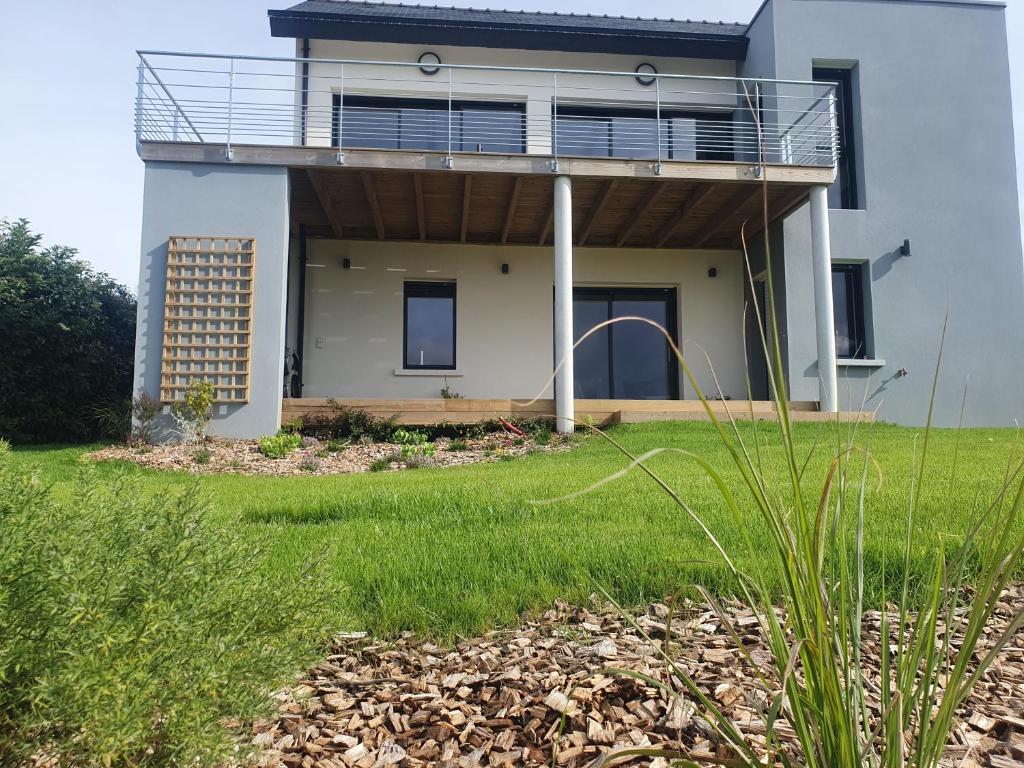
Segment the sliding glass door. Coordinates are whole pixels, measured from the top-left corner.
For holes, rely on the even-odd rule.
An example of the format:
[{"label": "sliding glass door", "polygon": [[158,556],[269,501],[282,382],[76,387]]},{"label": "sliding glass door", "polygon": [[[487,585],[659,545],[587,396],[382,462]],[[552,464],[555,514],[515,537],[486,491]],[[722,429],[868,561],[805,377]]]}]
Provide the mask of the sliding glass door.
[{"label": "sliding glass door", "polygon": [[[648,324],[637,321],[624,321],[606,326],[590,336],[576,348],[574,358],[575,380],[575,397],[587,399],[678,399],[678,365],[665,338],[660,331]],[[649,319],[667,329],[672,337],[676,339],[676,293],[673,289],[602,288],[575,288],[574,293],[574,339],[578,340],[598,324],[614,318],[639,317]]]}]

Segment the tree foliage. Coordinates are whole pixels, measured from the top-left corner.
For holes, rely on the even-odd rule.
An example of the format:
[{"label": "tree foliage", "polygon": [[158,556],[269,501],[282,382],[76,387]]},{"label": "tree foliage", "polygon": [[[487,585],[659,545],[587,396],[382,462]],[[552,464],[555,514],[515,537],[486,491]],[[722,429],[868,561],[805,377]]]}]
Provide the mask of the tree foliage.
[{"label": "tree foliage", "polygon": [[98,438],[104,421],[96,415],[125,410],[131,395],[136,312],[136,301],[127,288],[77,258],[77,250],[63,246],[41,247],[42,236],[32,232],[24,219],[13,222],[0,219],[0,337],[3,341],[0,356],[0,435],[15,442],[75,442]]}]

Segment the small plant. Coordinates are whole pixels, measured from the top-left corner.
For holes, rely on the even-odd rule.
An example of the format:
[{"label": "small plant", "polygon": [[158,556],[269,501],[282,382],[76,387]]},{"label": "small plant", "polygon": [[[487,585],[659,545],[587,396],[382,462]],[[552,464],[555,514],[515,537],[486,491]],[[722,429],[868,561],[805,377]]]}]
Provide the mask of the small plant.
[{"label": "small plant", "polygon": [[335,439],[327,440],[326,446],[326,450],[331,453],[339,453],[351,444],[351,440]]},{"label": "small plant", "polygon": [[444,399],[463,399],[463,395],[451,389],[449,385],[446,376],[444,379],[444,384],[440,391],[441,397]]},{"label": "small plant", "polygon": [[317,458],[322,459],[330,457],[330,451],[325,448],[322,448],[315,451],[313,455]]},{"label": "small plant", "polygon": [[403,459],[406,469],[416,469],[429,465],[429,458],[425,455],[416,453],[408,456],[403,455]]},{"label": "small plant", "polygon": [[212,457],[212,453],[208,448],[200,447],[193,452],[192,457],[194,462],[199,465],[206,465],[210,463]]},{"label": "small plant", "polygon": [[417,465],[425,463],[427,459],[432,458],[436,453],[436,447],[433,443],[429,442],[425,433],[415,430],[397,429],[392,436],[392,440],[401,446],[399,451],[401,458],[408,466],[411,461],[418,461]]},{"label": "small plant", "polygon": [[384,457],[375,459],[370,465],[368,470],[371,472],[380,472],[388,470],[391,465],[391,459]]},{"label": "small plant", "polygon": [[427,443],[427,437],[425,433],[415,430],[408,430],[401,428],[394,431],[392,435],[392,442],[402,445],[420,445]]},{"label": "small plant", "polygon": [[301,437],[296,434],[285,432],[281,432],[276,435],[261,437],[258,444],[258,449],[263,456],[272,459],[282,459],[298,448],[301,442]]},{"label": "small plant", "polygon": [[153,424],[160,410],[160,401],[148,393],[140,389],[131,400],[131,414],[134,421],[134,428],[131,440],[136,444],[145,445],[151,444],[153,439]]},{"label": "small plant", "polygon": [[302,417],[296,417],[282,424],[281,431],[297,434],[301,434],[305,425]]},{"label": "small plant", "polygon": [[322,463],[320,459],[314,456],[305,456],[299,464],[299,468],[303,471],[308,472],[316,472],[320,470]]},{"label": "small plant", "polygon": [[184,398],[174,403],[171,408],[171,413],[183,442],[187,445],[199,444],[206,440],[209,422],[212,417],[212,409],[215,393],[213,385],[209,380],[201,379],[193,379],[186,388]]},{"label": "small plant", "polygon": [[127,402],[92,407],[92,419],[96,424],[97,430],[101,438],[123,442],[128,442],[131,434],[131,403]]},{"label": "small plant", "polygon": [[469,450],[469,446],[466,440],[461,439],[457,439],[452,441],[448,446],[448,450],[453,451],[457,451],[459,452]]}]

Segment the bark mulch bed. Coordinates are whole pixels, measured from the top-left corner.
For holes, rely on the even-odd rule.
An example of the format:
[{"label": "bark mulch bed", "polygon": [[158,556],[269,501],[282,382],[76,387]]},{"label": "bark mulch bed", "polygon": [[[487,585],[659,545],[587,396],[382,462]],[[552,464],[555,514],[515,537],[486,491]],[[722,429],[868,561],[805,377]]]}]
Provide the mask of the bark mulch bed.
[{"label": "bark mulch bed", "polygon": [[[259,765],[295,768],[383,768],[391,765],[472,768],[479,766],[588,766],[611,748],[641,746],[684,748],[697,758],[722,750],[690,696],[671,700],[655,688],[630,677],[597,673],[603,668],[616,667],[638,671],[672,685],[664,663],[651,646],[612,610],[575,608],[561,604],[512,631],[493,632],[448,649],[407,636],[388,644],[356,633],[340,639],[331,655],[298,687],[277,694],[281,705],[279,719],[254,725],[252,741],[259,749]],[[1024,766],[1024,631],[1011,642],[999,663],[981,680],[955,728],[943,765],[967,768]],[[676,613],[671,625],[670,654],[753,740],[763,737],[764,725],[756,714],[765,698],[714,612],[693,602]],[[735,603],[728,608],[756,663],[767,665],[770,657],[757,636],[756,620],[750,611]],[[987,637],[993,638],[1024,600],[1020,588],[1006,593]],[[865,664],[878,679],[879,613],[869,614]],[[658,644],[665,635],[666,606],[655,604],[638,621]],[[648,757],[615,764],[667,767],[665,758]],[[783,724],[779,731],[784,740],[792,741],[793,733]]]},{"label": "bark mulch bed", "polygon": [[[509,433],[493,433],[480,438],[457,440],[442,438],[435,441],[436,450],[434,456],[405,460],[400,454],[401,445],[379,442],[363,444],[354,442],[335,452],[327,451],[327,444],[312,438],[305,438],[303,446],[282,459],[270,459],[259,453],[256,440],[233,440],[211,439],[199,447],[179,444],[163,444],[145,447],[111,446],[88,454],[87,458],[96,461],[128,461],[146,468],[189,472],[196,474],[236,473],[250,475],[326,475],[369,471],[376,460],[389,459],[388,470],[408,469],[413,463],[417,466],[451,466],[505,460],[537,451],[563,450],[571,446],[571,441],[554,434],[544,446],[528,436],[522,437]],[[465,449],[452,450],[453,443],[463,443]],[[198,452],[203,452],[205,461],[197,461]]]}]

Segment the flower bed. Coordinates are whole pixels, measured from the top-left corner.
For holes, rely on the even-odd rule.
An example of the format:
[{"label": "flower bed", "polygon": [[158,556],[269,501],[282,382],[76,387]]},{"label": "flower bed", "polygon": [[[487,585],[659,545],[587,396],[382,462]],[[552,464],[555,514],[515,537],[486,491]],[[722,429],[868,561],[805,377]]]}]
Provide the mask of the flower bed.
[{"label": "flower bed", "polygon": [[422,452],[403,456],[403,445],[394,442],[344,441],[323,441],[310,437],[302,438],[301,445],[281,458],[270,458],[261,453],[258,440],[234,440],[210,439],[199,447],[180,444],[166,444],[142,447],[114,446],[93,452],[87,456],[95,461],[128,461],[145,468],[188,472],[198,474],[237,473],[255,475],[319,475],[398,470],[428,466],[447,466],[506,460],[540,450],[563,450],[571,445],[570,441],[554,435],[541,441],[529,435],[524,437],[509,433],[493,433],[481,437],[454,439],[442,437],[433,442],[433,456]]}]

